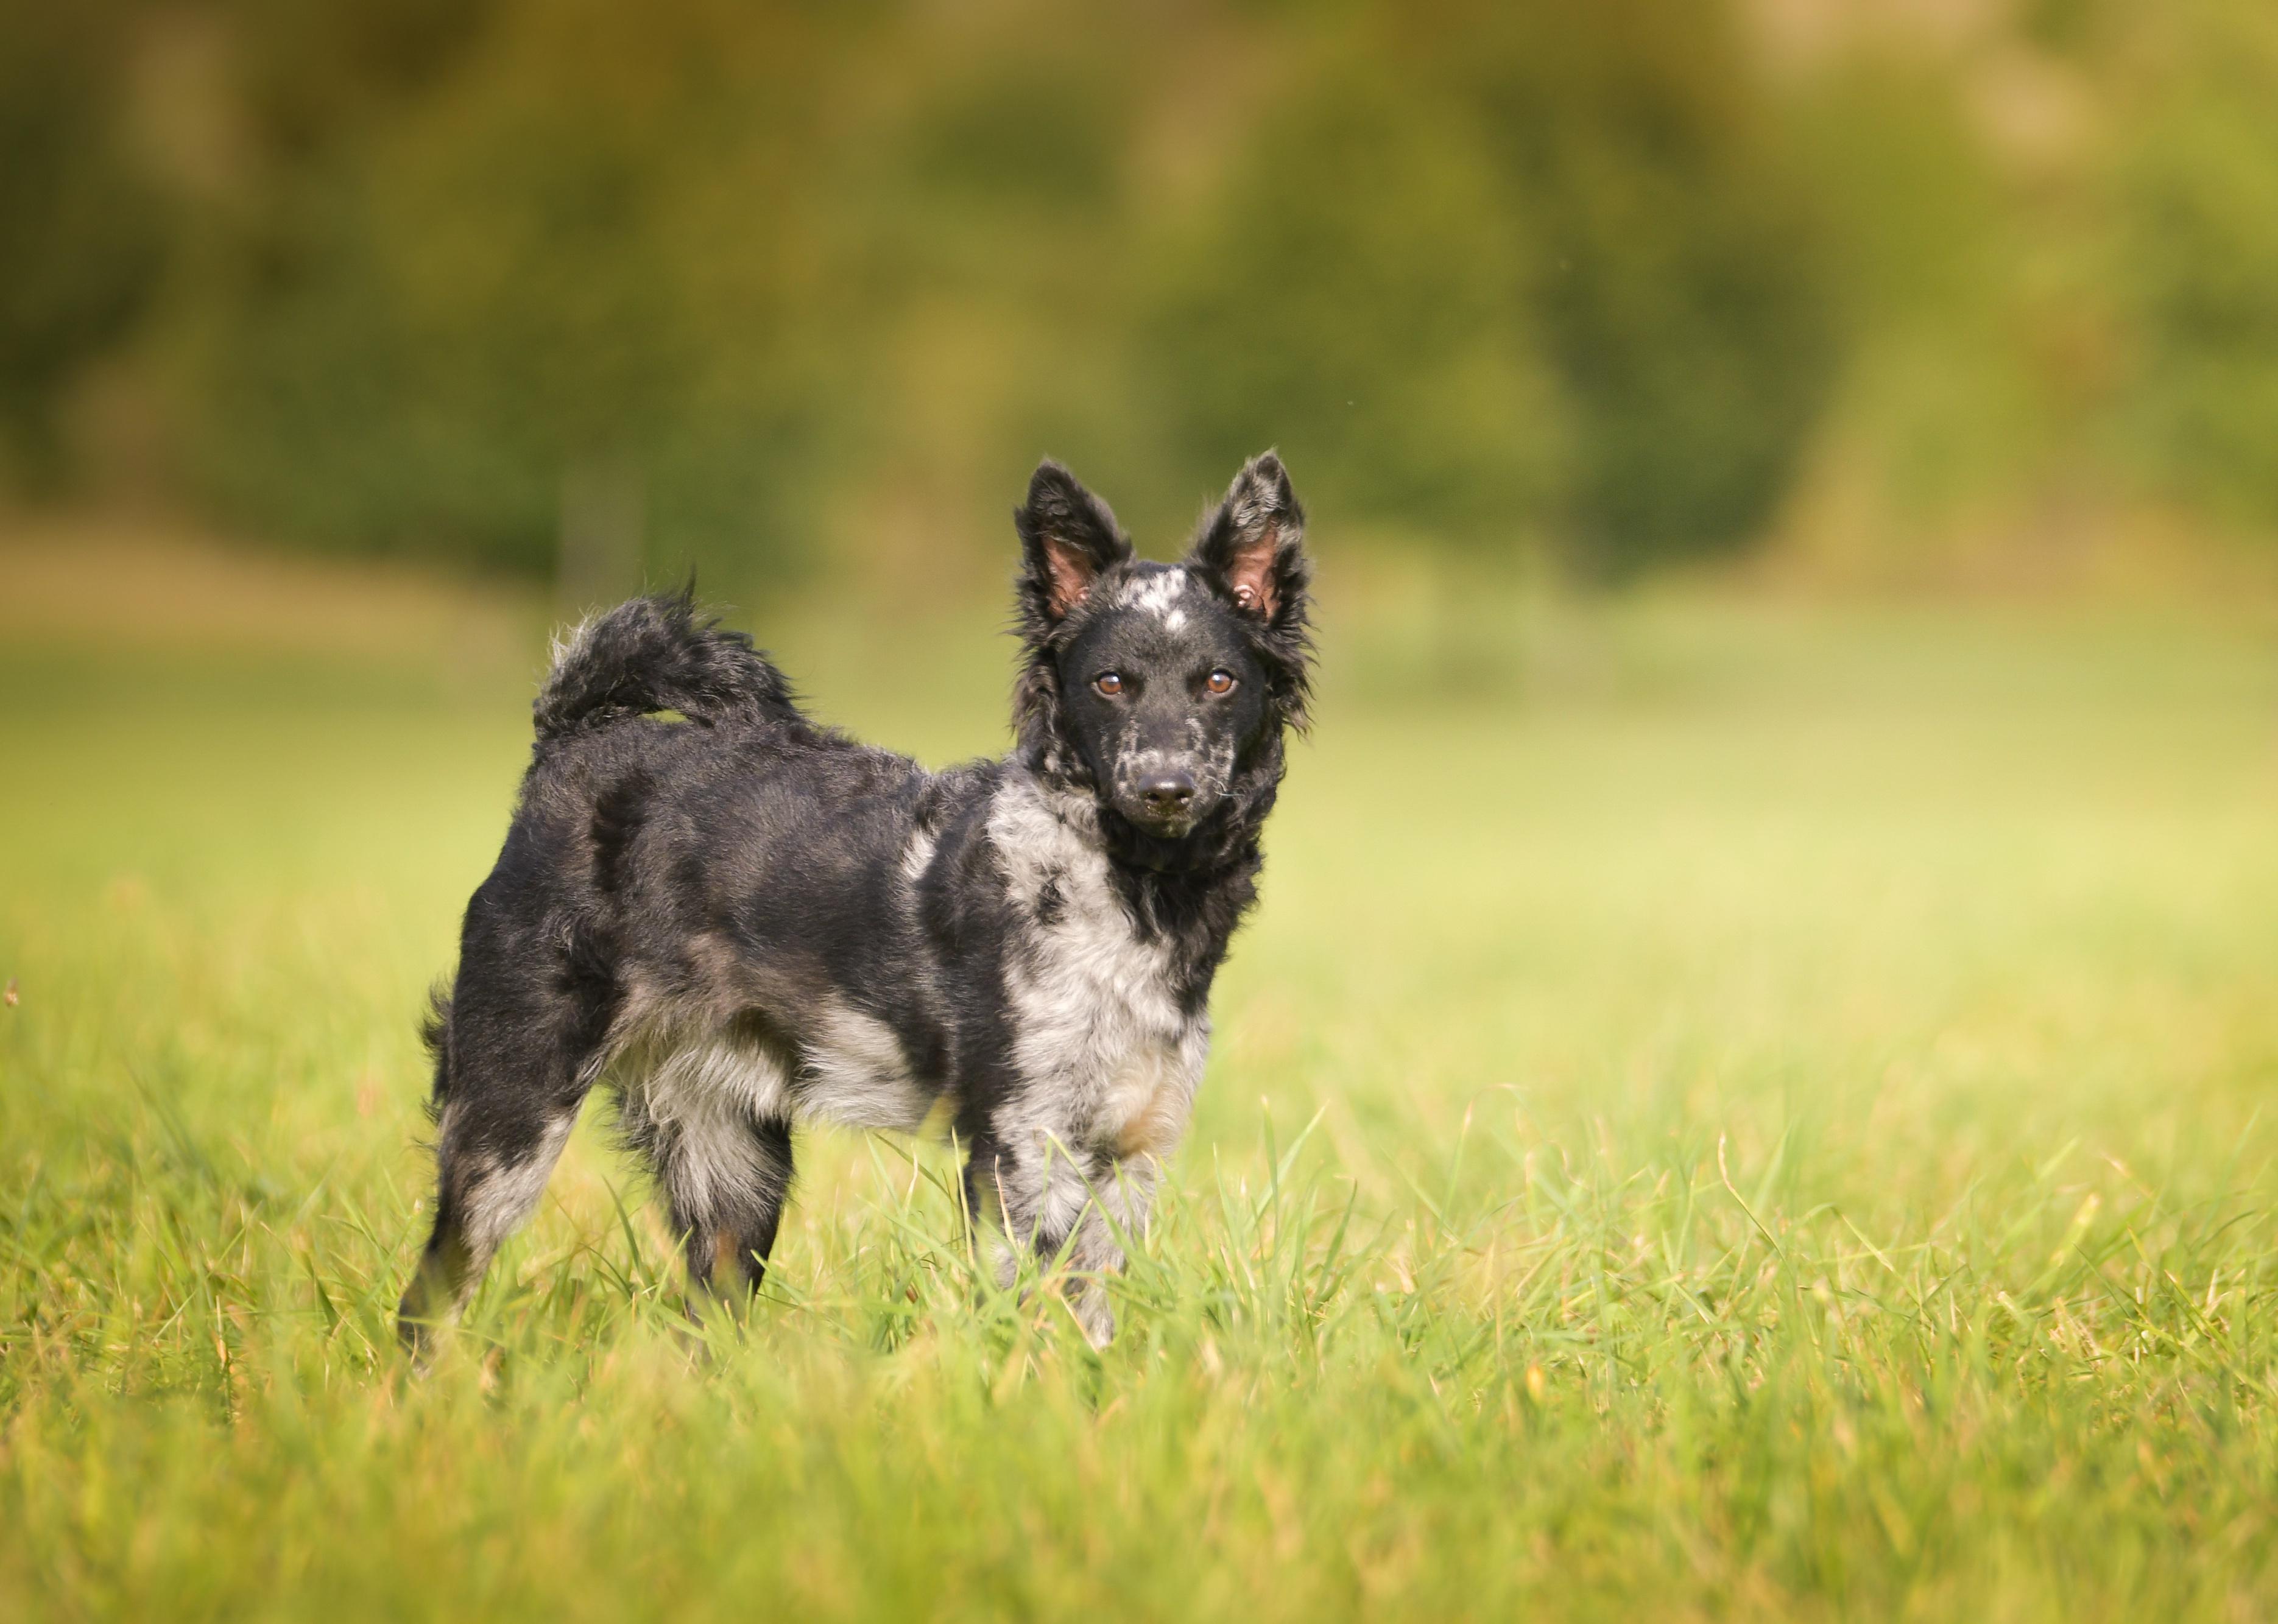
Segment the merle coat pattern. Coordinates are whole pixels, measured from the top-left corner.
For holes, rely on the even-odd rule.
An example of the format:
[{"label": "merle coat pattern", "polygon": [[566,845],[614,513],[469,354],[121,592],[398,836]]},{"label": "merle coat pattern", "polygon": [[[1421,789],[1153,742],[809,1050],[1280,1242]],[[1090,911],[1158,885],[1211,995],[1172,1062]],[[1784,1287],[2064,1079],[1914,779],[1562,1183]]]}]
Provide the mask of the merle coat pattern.
[{"label": "merle coat pattern", "polygon": [[1139,560],[1108,507],[1054,461],[1040,465],[1014,520],[1022,546],[1013,752],[938,773],[811,723],[750,640],[699,618],[689,594],[635,599],[585,624],[561,649],[535,709],[537,744],[501,854],[467,907],[457,979],[432,1023],[439,1185],[432,1235],[401,1306],[403,1338],[415,1349],[466,1302],[497,1247],[532,1211],[589,1089],[610,1086],[624,1136],[653,1165],[695,1284],[727,1298],[758,1285],[793,1174],[793,1125],[806,1121],[914,1131],[944,1097],[964,1146],[969,1208],[1006,1239],[998,1268],[1010,1279],[1014,1245],[1070,1258],[1073,1306],[1096,1341],[1114,1329],[1099,1276],[1122,1263],[1115,1230],[1143,1227],[1159,1162],[1179,1141],[1204,1063],[1212,980],[1255,892],[1261,828],[1282,777],[1286,731],[1303,725],[1310,658],[1303,509],[1271,453],[1245,466],[1177,566]]}]

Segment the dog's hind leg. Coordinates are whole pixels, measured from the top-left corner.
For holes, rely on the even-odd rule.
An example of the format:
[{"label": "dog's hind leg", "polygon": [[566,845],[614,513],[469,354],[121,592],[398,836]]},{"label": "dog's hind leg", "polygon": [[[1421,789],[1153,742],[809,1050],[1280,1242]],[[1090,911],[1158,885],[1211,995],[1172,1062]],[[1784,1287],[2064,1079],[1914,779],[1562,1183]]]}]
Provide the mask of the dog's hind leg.
[{"label": "dog's hind leg", "polygon": [[742,1142],[707,1147],[710,1164],[700,1171],[690,1164],[686,1147],[659,1166],[677,1231],[684,1235],[691,1285],[732,1307],[751,1297],[763,1280],[793,1172],[791,1134],[788,1122],[769,1120],[748,1124]]},{"label": "dog's hind leg", "polygon": [[696,1313],[704,1296],[732,1306],[746,1300],[763,1277],[793,1173],[788,1060],[780,1045],[748,1029],[715,1032],[630,1070],[621,1084],[618,1127],[628,1147],[646,1159],[667,1204],[672,1230],[683,1241]]},{"label": "dog's hind leg", "polygon": [[498,1247],[533,1212],[570,1135],[590,1081],[590,1043],[578,1043],[572,1033],[523,1021],[471,1018],[463,996],[457,1013],[442,1012],[431,1035],[438,1056],[437,1191],[432,1233],[400,1307],[399,1336],[408,1350],[424,1358],[437,1330],[453,1322],[473,1293]]}]

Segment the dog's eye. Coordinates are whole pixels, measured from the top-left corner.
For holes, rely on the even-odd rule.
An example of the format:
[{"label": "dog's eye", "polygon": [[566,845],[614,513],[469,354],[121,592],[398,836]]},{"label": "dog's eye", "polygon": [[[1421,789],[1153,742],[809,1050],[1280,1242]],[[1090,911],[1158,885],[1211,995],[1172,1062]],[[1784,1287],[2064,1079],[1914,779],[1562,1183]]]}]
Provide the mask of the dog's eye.
[{"label": "dog's eye", "polygon": [[1124,690],[1124,681],[1119,673],[1109,672],[1096,677],[1093,683],[1094,688],[1101,694],[1111,698],[1120,696]]},{"label": "dog's eye", "polygon": [[1212,670],[1206,680],[1206,689],[1213,695],[1223,695],[1231,691],[1235,687],[1235,679],[1232,674],[1224,668]]}]

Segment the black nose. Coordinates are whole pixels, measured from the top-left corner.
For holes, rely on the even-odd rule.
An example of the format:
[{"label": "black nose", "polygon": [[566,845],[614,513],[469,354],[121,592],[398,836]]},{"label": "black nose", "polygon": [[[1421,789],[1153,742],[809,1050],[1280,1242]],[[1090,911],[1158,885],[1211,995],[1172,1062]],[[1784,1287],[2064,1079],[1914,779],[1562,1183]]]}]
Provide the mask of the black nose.
[{"label": "black nose", "polygon": [[1184,811],[1195,794],[1195,784],[1191,774],[1184,771],[1171,771],[1158,774],[1146,780],[1140,787],[1140,794],[1150,812],[1158,814],[1172,814]]}]

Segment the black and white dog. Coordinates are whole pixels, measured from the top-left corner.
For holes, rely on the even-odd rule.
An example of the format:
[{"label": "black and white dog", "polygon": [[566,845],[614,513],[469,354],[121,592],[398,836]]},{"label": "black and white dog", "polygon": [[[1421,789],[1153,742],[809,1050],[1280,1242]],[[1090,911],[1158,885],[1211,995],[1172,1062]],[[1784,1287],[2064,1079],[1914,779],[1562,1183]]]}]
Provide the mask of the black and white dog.
[{"label": "black and white dog", "polygon": [[1245,466],[1177,566],[1139,560],[1110,509],[1057,462],[1040,465],[1014,520],[1022,545],[1013,753],[938,773],[811,723],[750,639],[699,620],[689,595],[635,599],[588,622],[561,649],[535,708],[537,743],[501,857],[468,905],[455,984],[432,1022],[439,1185],[432,1237],[401,1308],[402,1337],[414,1348],[465,1303],[498,1247],[533,1210],[589,1088],[611,1084],[625,1137],[653,1164],[695,1284],[726,1297],[759,1284],[792,1176],[793,1125],[808,1120],[913,1131],[945,1096],[963,1145],[970,1210],[1002,1230],[1008,1281],[1014,1245],[1070,1259],[1074,1309],[1095,1341],[1114,1330],[1099,1276],[1123,1262],[1115,1231],[1143,1226],[1158,1163],[1181,1138],[1205,1059],[1211,982],[1256,888],[1261,830],[1283,774],[1285,732],[1304,723],[1310,658],[1303,508],[1271,453]]}]

